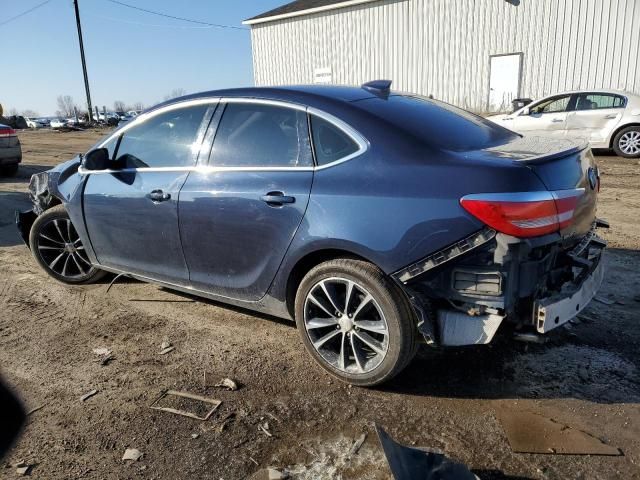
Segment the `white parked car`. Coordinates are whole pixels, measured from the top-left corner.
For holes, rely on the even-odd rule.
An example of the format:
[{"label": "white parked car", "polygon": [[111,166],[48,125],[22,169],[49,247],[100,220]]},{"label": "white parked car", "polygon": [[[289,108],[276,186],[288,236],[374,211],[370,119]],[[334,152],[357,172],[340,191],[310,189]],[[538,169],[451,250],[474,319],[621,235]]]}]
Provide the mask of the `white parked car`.
[{"label": "white parked car", "polygon": [[52,119],[50,123],[50,127],[54,129],[66,127],[67,123],[67,119],[56,118]]},{"label": "white parked car", "polygon": [[629,158],[640,158],[640,97],[623,91],[605,90],[568,92],[552,95],[532,103],[509,114],[490,116],[488,119],[505,127],[522,134],[587,139],[592,148],[613,148],[617,155]]}]

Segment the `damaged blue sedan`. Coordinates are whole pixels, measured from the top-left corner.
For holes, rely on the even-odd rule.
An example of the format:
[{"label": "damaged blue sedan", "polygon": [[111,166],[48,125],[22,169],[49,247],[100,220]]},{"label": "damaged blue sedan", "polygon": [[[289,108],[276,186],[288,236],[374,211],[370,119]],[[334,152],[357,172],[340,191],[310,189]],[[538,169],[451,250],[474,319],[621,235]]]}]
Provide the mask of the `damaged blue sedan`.
[{"label": "damaged blue sedan", "polygon": [[306,349],[317,363],[335,377],[355,385],[372,386],[390,380],[410,362],[420,342],[441,346],[487,344],[497,335],[541,336],[571,319],[586,306],[602,283],[604,242],[594,232],[607,223],[595,217],[600,178],[589,148],[564,141],[524,137],[475,115],[438,101],[391,90],[389,81],[374,81],[359,87],[315,86],[233,89],[191,95],[160,104],[121,126],[87,153],[31,178],[32,211],[17,213],[18,226],[39,265],[55,279],[72,285],[94,282],[110,272],[295,321]]}]

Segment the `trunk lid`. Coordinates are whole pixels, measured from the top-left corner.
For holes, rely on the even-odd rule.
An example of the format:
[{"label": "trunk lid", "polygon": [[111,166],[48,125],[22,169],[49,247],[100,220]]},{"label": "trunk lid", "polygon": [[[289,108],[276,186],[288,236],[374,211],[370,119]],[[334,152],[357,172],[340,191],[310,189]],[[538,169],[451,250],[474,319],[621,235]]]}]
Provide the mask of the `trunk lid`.
[{"label": "trunk lid", "polygon": [[568,140],[538,137],[521,137],[512,142],[469,153],[468,157],[490,157],[507,161],[513,161],[530,169],[541,181],[549,191],[561,197],[565,193],[578,189],[582,192],[574,209],[572,220],[559,231],[564,239],[583,237],[591,229],[596,216],[597,195],[600,183],[599,173],[592,154],[586,143],[580,144]]}]

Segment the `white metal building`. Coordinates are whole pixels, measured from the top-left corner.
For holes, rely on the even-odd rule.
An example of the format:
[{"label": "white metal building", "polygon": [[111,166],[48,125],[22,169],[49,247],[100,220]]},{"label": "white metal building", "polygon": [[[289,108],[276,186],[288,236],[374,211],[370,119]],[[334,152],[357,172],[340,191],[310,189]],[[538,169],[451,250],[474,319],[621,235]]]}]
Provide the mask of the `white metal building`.
[{"label": "white metal building", "polygon": [[560,91],[595,88],[614,88],[640,94],[640,0],[298,0],[245,21],[251,28],[255,85],[272,85],[313,83],[358,84],[374,79],[392,79],[394,89],[428,95],[474,111],[497,111],[510,105],[511,99],[521,97],[537,98]]}]

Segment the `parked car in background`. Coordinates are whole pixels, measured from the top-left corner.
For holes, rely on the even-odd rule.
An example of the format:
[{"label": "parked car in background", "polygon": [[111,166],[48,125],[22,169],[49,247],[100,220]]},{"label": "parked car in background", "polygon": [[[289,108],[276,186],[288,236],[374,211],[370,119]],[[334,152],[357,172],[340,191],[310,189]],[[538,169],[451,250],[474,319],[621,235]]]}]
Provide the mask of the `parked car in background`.
[{"label": "parked car in background", "polygon": [[391,92],[390,82],[376,81],[357,87],[307,86],[212,91],[171,100],[148,110],[109,135],[86,154],[32,177],[30,188],[34,209],[17,215],[18,228],[40,266],[55,279],[71,284],[92,283],[108,271],[295,321],[306,349],[315,361],[338,379],[358,385],[374,385],[389,380],[411,361],[420,340],[441,346],[490,343],[500,327],[504,335],[542,335],[570,320],[587,306],[602,282],[604,242],[595,235],[595,228],[606,224],[595,217],[600,175],[589,148],[561,139],[526,138],[469,112],[415,95]]},{"label": "parked car in background", "polygon": [[550,136],[558,138],[585,138],[592,148],[613,149],[618,156],[629,158],[640,158],[640,97],[626,92],[611,90],[591,90],[568,92],[552,95],[525,106],[510,114],[497,115],[488,117],[490,120],[521,134]]},{"label": "parked car in background", "polygon": [[50,127],[54,129],[62,128],[66,127],[67,123],[66,119],[59,118],[55,118],[50,121]]},{"label": "parked car in background", "polygon": [[132,110],[127,112],[122,116],[120,116],[120,119],[118,125],[122,125],[134,119],[143,112],[140,110]]},{"label": "parked car in background", "polygon": [[28,128],[35,129],[44,127],[43,123],[41,122],[37,119],[33,119],[26,117],[24,117],[27,124]]},{"label": "parked car in background", "polygon": [[16,174],[22,159],[21,145],[19,139],[15,130],[7,125],[0,124],[0,175],[7,176],[12,176]]}]

